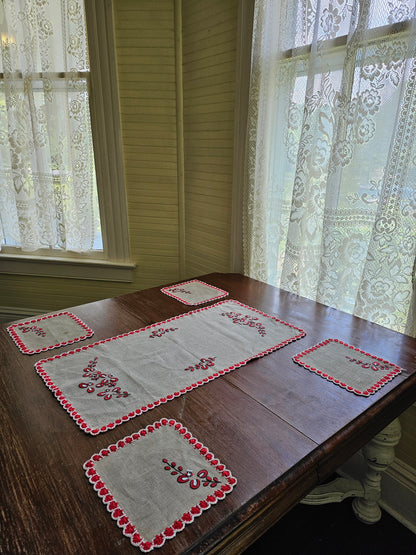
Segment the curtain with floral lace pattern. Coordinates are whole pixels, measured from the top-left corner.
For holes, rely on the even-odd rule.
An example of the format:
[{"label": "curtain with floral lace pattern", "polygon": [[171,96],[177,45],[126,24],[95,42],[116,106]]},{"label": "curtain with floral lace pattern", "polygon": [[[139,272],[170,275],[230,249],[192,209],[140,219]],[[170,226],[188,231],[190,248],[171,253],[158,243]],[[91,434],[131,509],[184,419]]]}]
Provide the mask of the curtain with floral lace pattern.
[{"label": "curtain with floral lace pattern", "polygon": [[300,295],[402,332],[416,336],[414,288],[416,245],[416,1],[411,0],[256,0],[254,23],[249,105],[244,220],[244,262],[246,274]]},{"label": "curtain with floral lace pattern", "polygon": [[89,70],[88,50],[83,0],[1,0],[0,9],[0,246],[32,251],[43,249],[83,252],[91,250],[99,232],[99,217],[88,96]]}]

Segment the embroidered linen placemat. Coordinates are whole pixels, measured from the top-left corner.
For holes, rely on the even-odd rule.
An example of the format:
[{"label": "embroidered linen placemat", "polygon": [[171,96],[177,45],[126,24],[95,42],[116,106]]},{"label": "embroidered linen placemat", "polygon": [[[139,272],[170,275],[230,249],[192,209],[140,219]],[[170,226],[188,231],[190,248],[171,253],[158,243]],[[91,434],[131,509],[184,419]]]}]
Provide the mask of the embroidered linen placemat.
[{"label": "embroidered linen placemat", "polygon": [[165,294],[172,297],[186,305],[197,305],[222,298],[227,296],[228,292],[206,283],[195,279],[171,286],[162,288],[161,291]]},{"label": "embroidered linen placemat", "polygon": [[185,393],[245,364],[251,359],[265,355],[305,335],[303,330],[234,300],[226,300],[206,307],[202,307],[161,322],[39,361],[34,365],[37,371],[65,409],[85,432],[95,435]]},{"label": "embroidered linen placemat", "polygon": [[337,339],[326,339],[320,343],[294,356],[293,360],[309,370],[357,395],[368,396],[374,393],[401,372],[400,367],[383,359],[368,353]]},{"label": "embroidered linen placemat", "polygon": [[35,354],[83,340],[93,335],[93,331],[75,315],[66,311],[40,317],[23,322],[12,324],[6,328],[11,337],[22,353],[27,354]]},{"label": "embroidered linen placemat", "polygon": [[223,464],[181,424],[172,419],[165,418],[125,438],[93,455],[84,465],[86,475],[113,518],[134,546],[138,546],[144,553],[164,545],[165,541],[171,539],[196,517],[230,493],[237,481]]}]

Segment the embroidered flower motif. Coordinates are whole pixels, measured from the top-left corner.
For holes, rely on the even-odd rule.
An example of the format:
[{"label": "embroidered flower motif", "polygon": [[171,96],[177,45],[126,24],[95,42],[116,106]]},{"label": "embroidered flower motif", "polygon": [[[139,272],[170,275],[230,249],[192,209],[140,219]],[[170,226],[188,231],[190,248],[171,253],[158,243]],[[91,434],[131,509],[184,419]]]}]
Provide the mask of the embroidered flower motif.
[{"label": "embroidered flower motif", "polygon": [[371,370],[376,371],[385,371],[389,370],[389,366],[384,364],[380,364],[380,362],[376,360],[372,361],[372,363],[368,362],[365,362],[359,359],[353,358],[347,355],[346,356],[346,360],[347,358],[349,362],[359,365],[363,368],[371,368]]},{"label": "embroidered flower motif", "polygon": [[231,312],[222,313],[221,316],[226,316],[231,319],[235,323],[240,325],[244,325],[257,328],[258,333],[263,337],[267,334],[266,330],[263,324],[257,320],[259,318],[249,315],[242,315],[241,313]]},{"label": "embroidered flower motif", "polygon": [[164,469],[171,472],[171,475],[176,476],[177,474],[177,482],[183,484],[188,482],[192,490],[198,489],[201,485],[201,483],[203,487],[211,486],[209,487],[214,488],[221,483],[216,477],[210,477],[206,469],[199,470],[196,475],[198,477],[193,477],[194,475],[193,471],[189,469],[184,470],[182,466],[178,465],[173,461],[169,463],[168,459],[164,458],[161,461],[165,464]]},{"label": "embroidered flower motif", "polygon": [[17,328],[23,333],[34,332],[37,336],[44,337],[46,336],[46,333],[41,327],[34,325],[32,326],[25,326]]},{"label": "embroidered flower motif", "polygon": [[71,116],[75,119],[77,119],[81,117],[83,108],[83,105],[80,100],[79,100],[75,98],[70,101],[70,105],[69,107]]},{"label": "embroidered flower motif", "polygon": [[339,28],[339,24],[341,23],[342,19],[339,13],[337,8],[329,7],[331,8],[325,8],[322,13],[321,20],[321,25],[325,35],[330,36],[335,36]]},{"label": "embroidered flower motif", "polygon": [[394,288],[391,282],[388,281],[382,277],[378,277],[378,278],[371,282],[364,280],[362,286],[362,290],[361,294],[364,299],[368,299],[371,303],[380,307],[382,302],[388,299],[394,298]]},{"label": "embroidered flower motif", "polygon": [[208,358],[201,358],[199,362],[193,366],[188,366],[190,367],[185,368],[185,371],[189,371],[193,372],[195,370],[200,369],[205,370],[214,365],[215,364],[214,362],[216,357],[210,357]]},{"label": "embroidered flower motif", "polygon": [[120,387],[116,385],[118,381],[118,378],[109,373],[107,374],[95,369],[98,360],[96,356],[94,359],[90,360],[87,366],[83,371],[83,377],[89,378],[90,382],[83,382],[79,383],[79,387],[86,390],[87,393],[94,393],[96,389],[105,388],[104,390],[97,392],[97,396],[102,397],[105,401],[112,399],[113,395],[116,398],[127,398],[130,394],[126,391],[122,391]]},{"label": "embroidered flower motif", "polygon": [[150,338],[161,337],[166,333],[170,332],[171,331],[175,331],[179,328],[158,328],[158,329],[153,331],[151,335],[149,336]]}]

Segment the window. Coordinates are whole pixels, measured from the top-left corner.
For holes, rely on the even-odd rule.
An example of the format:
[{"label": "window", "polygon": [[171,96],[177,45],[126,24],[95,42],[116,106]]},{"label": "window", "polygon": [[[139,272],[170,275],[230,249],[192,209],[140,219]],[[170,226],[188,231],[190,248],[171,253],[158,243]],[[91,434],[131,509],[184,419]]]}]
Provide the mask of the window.
[{"label": "window", "polygon": [[269,1],[257,0],[255,12],[248,131],[248,170],[245,215],[245,272],[296,293],[398,330],[416,333],[411,315],[414,303],[412,282],[415,262],[416,164],[415,131],[416,127],[415,32],[415,0],[323,0]]},{"label": "window", "polygon": [[[2,61],[3,66],[0,84],[0,149],[2,157],[0,172],[0,207],[2,250],[1,272],[58,275],[86,278],[129,280],[132,266],[129,260],[126,208],[120,140],[117,89],[112,30],[112,4],[86,0],[86,15],[82,0],[67,0],[63,2],[4,0],[0,14]],[[87,42],[86,26],[88,30],[89,54]]]}]

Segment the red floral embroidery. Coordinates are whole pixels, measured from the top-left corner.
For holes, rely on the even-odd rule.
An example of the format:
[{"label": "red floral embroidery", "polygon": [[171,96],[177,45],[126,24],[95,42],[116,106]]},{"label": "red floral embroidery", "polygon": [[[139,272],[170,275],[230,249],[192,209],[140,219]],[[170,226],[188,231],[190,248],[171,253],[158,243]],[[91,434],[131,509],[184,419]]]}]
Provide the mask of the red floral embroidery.
[{"label": "red floral embroidery", "polygon": [[216,357],[209,357],[207,358],[201,358],[199,362],[193,366],[188,366],[190,367],[185,368],[185,371],[189,371],[193,372],[195,370],[200,369],[205,370],[214,365],[215,364],[214,362]]},{"label": "red floral embroidery", "polygon": [[184,470],[182,466],[177,466],[175,461],[170,462],[165,458],[161,460],[165,465],[164,469],[171,472],[172,476],[178,475],[177,482],[182,484],[185,483],[189,483],[190,487],[195,490],[199,488],[201,484],[205,487],[209,486],[213,488],[222,483],[215,477],[210,477],[207,470],[203,469],[199,470],[196,474],[197,478],[193,477],[194,475],[191,470]]},{"label": "red floral embroidery", "polygon": [[183,288],[177,288],[175,289],[171,289],[170,292],[173,293],[178,293],[191,294],[191,291],[187,290]]},{"label": "red floral embroidery", "polygon": [[249,315],[242,315],[241,313],[231,312],[226,312],[221,314],[222,316],[226,316],[231,319],[235,323],[242,325],[246,325],[250,327],[256,327],[258,332],[263,338],[266,334],[266,330],[263,324],[257,320],[259,318]]},{"label": "red floral embroidery", "polygon": [[149,337],[151,338],[160,337],[167,333],[171,331],[175,331],[179,328],[158,328],[158,329],[153,331],[151,335]]},{"label": "red floral embroidery", "polygon": [[361,365],[362,368],[371,368],[371,370],[377,371],[381,370],[384,371],[389,369],[389,366],[381,364],[377,361],[373,361],[372,363],[368,362],[365,362],[359,359],[353,358],[347,355],[346,354],[346,358],[350,361],[349,362],[355,363],[354,362],[358,365]]},{"label": "red floral embroidery", "polygon": [[24,332],[22,333],[34,332],[37,336],[44,337],[46,336],[46,332],[40,327],[34,325],[32,326],[28,326],[18,327],[19,331]]},{"label": "red floral embroidery", "polygon": [[105,374],[98,370],[94,370],[97,363],[97,356],[94,359],[90,360],[87,366],[83,371],[83,377],[89,378],[90,382],[82,382],[79,384],[79,388],[86,389],[87,393],[94,393],[96,389],[106,387],[106,389],[97,392],[97,396],[101,397],[105,400],[110,400],[113,396],[118,399],[128,397],[130,394],[126,391],[122,391],[120,387],[116,385],[119,379],[111,374]]}]

